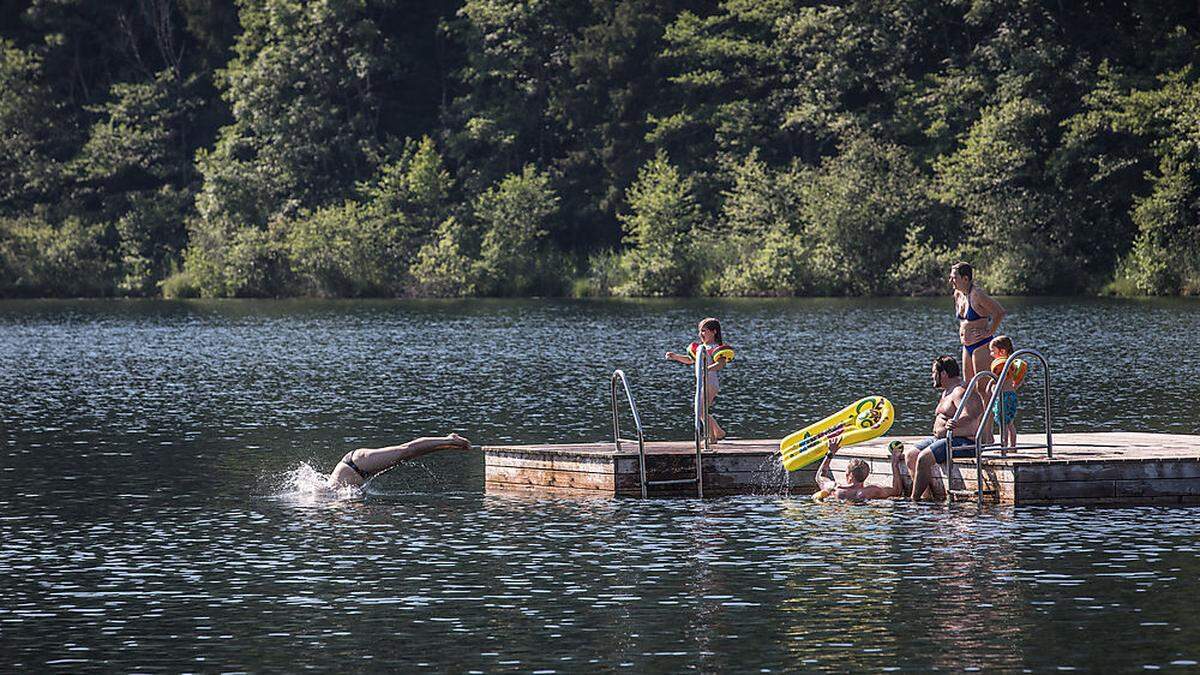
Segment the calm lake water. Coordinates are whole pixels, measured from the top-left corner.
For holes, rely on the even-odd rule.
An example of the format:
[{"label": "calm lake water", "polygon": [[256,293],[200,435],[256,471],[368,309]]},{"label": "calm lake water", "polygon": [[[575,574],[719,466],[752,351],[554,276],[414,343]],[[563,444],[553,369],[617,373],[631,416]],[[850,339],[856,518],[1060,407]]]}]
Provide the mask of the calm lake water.
[{"label": "calm lake water", "polygon": [[[690,370],[661,358],[692,340],[699,318],[719,315],[738,358],[724,373],[716,413],[733,437],[780,437],[865,394],[886,394],[898,408],[894,434],[926,432],[936,395],[928,383],[929,362],[940,353],[958,354],[949,299],[873,300],[334,302],[0,302],[0,671],[450,670],[455,671],[769,671],[879,669],[1121,670],[1196,667],[1200,652],[1200,508],[985,508],[895,503],[848,507],[771,494],[713,500],[618,501],[511,498],[483,494],[483,458],[468,453],[435,455],[380,477],[361,495],[325,499],[306,490],[348,450],[456,430],[478,443],[601,440],[611,433],[606,386],[614,367],[628,372],[650,438],[689,438]],[[1200,434],[1200,301],[1003,299],[1011,314],[1002,327],[1020,347],[1041,348],[1051,361],[1055,431],[1135,430]],[[1039,429],[1037,387],[1022,391],[1020,432]]]}]

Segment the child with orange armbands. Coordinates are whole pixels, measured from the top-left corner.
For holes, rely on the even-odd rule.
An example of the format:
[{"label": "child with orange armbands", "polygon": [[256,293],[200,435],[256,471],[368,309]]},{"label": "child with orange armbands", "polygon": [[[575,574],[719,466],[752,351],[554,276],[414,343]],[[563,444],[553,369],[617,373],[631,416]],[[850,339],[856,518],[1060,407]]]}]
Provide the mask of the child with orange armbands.
[{"label": "child with orange armbands", "polygon": [[[665,355],[666,359],[693,366],[701,348],[709,355],[709,364],[705,376],[705,388],[707,392],[706,408],[710,411],[719,391],[719,379],[718,372],[735,357],[733,348],[723,343],[720,322],[715,318],[704,318],[698,325],[699,341],[691,343],[688,348],[688,354],[679,354],[668,350]],[[710,413],[707,417],[708,436],[714,441],[725,439],[726,433]]]},{"label": "child with orange armbands", "polygon": [[[1016,359],[1009,368],[1008,375],[1003,382],[999,383],[1000,393],[991,410],[994,423],[999,427],[1001,423],[1001,412],[1003,412],[1003,427],[1000,431],[1001,446],[1016,447],[1015,419],[1018,409],[1018,400],[1016,390],[1019,389],[1028,371],[1028,366],[1022,359]],[[1004,335],[993,337],[988,346],[993,360],[990,367],[994,375],[999,378],[1014,351],[1012,339]],[[985,402],[990,399],[995,383],[989,381],[984,393]]]}]

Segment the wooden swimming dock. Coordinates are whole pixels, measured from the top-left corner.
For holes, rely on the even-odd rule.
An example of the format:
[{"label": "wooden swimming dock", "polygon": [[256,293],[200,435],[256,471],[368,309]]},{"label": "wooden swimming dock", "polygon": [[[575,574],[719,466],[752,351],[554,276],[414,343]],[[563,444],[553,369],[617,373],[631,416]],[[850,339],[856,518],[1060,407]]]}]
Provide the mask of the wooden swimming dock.
[{"label": "wooden swimming dock", "polygon": [[[986,501],[1011,504],[1200,504],[1200,435],[1110,432],[1106,433],[1055,433],[1053,459],[1048,459],[1044,449],[1016,451],[1002,457],[994,450],[984,454],[983,471]],[[486,491],[559,496],[641,497],[636,441],[622,440],[622,451],[616,453],[613,442],[523,446],[484,446]],[[716,444],[703,455],[705,497],[741,494],[812,494],[816,465],[789,474],[783,471],[778,455],[779,439],[727,440]],[[652,481],[694,476],[695,447],[692,441],[646,442],[647,477]],[[897,438],[909,446],[921,437],[891,436],[843,449],[831,463],[840,480],[851,457],[867,459],[871,466],[870,484],[891,485],[891,476],[886,443]],[[951,474],[951,488],[957,491],[969,491],[973,500],[976,487],[975,459],[956,459]],[[695,485],[650,487],[650,497],[684,497],[696,495]],[[937,467],[934,477],[944,481],[944,467]],[[1024,438],[1040,442],[1044,436],[1029,433]]]}]

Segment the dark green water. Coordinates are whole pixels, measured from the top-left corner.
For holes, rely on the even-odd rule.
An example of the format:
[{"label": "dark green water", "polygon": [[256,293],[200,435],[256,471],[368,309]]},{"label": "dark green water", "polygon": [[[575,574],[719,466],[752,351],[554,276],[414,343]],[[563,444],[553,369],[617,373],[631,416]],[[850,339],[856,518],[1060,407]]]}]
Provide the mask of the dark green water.
[{"label": "dark green water", "polygon": [[[484,495],[480,456],[432,456],[374,480],[362,496],[337,500],[317,498],[303,489],[347,450],[456,429],[478,443],[599,440],[609,433],[607,380],[614,367],[627,370],[650,438],[689,437],[690,372],[661,358],[691,340],[699,317],[719,315],[739,357],[724,374],[716,414],[734,437],[779,437],[863,394],[884,393],[897,406],[896,434],[924,433],[936,397],[928,382],[928,362],[939,353],[958,353],[949,300],[312,302],[0,302],[0,458],[0,671],[288,670],[575,671],[628,667],[636,671],[1068,669],[1095,670],[1195,667],[1200,657],[1200,508],[951,508],[894,503],[846,508],[769,494],[707,501],[536,500]],[[1009,300],[1004,332],[1051,358],[1055,431],[1125,430],[1199,434],[1200,301]],[[1038,397],[1022,394],[1020,432],[1038,429]]]}]

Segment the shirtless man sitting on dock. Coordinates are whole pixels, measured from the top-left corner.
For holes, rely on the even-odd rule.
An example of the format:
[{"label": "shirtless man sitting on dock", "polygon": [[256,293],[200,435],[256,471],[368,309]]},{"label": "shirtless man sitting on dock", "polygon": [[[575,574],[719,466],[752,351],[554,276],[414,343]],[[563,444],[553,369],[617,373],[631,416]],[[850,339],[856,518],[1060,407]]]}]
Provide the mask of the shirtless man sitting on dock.
[{"label": "shirtless man sitting on dock", "polygon": [[900,469],[902,458],[902,446],[897,440],[888,445],[891,456],[892,486],[888,488],[874,485],[863,485],[870,474],[870,466],[866,461],[860,458],[851,459],[846,470],[846,484],[837,484],[830,468],[830,462],[840,447],[840,436],[829,440],[829,450],[816,472],[816,481],[820,491],[818,498],[833,498],[842,500],[861,501],[877,499],[888,499],[904,495],[903,480],[900,474]]},{"label": "shirtless man sitting on dock", "polygon": [[469,450],[471,446],[469,440],[455,433],[442,437],[421,437],[400,445],[377,448],[366,448],[354,450],[345,454],[329,475],[327,479],[327,487],[333,489],[361,486],[373,477],[396,466],[401,462],[414,459],[436,451],[456,449]]},{"label": "shirtless man sitting on dock", "polygon": [[[974,436],[983,417],[984,405],[980,395],[968,394],[957,360],[949,356],[940,356],[932,363],[931,378],[933,387],[942,392],[936,408],[931,437],[924,439],[905,452],[905,459],[913,484],[911,498],[915,501],[923,498],[926,492],[930,492],[933,499],[937,500],[945,498],[940,482],[932,480],[932,469],[935,464],[945,464],[947,449],[947,432],[953,432],[953,457],[975,456]],[[964,410],[956,423],[952,419],[961,406]]]}]

